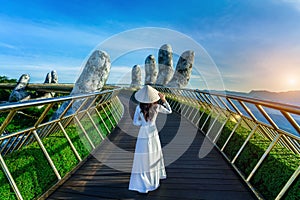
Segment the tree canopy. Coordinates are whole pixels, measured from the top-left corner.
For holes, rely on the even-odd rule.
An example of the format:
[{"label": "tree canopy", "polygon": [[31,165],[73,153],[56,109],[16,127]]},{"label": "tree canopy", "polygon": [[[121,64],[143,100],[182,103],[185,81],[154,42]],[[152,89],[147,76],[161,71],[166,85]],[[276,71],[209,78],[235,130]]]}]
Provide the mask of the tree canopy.
[{"label": "tree canopy", "polygon": [[[8,101],[9,96],[11,92],[11,90],[9,89],[1,89],[0,87],[0,101]],[[17,83],[17,80],[15,79],[11,79],[6,76],[0,76],[0,83]]]}]

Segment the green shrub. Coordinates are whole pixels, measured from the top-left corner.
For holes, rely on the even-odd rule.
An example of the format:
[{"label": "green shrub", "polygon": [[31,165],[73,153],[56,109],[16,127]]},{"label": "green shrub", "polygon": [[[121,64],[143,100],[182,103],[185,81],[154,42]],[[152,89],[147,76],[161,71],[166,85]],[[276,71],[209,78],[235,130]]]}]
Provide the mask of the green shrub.
[{"label": "green shrub", "polygon": [[[11,91],[10,89],[0,89],[0,101],[8,101]],[[17,80],[15,79],[9,79],[8,77],[4,76],[0,76],[0,83],[17,83]]]},{"label": "green shrub", "polygon": [[[54,184],[56,180],[55,176],[41,149],[36,146],[36,143],[32,143],[32,144],[12,153],[5,156],[4,159],[8,168],[14,179],[24,199],[32,199],[37,196],[43,194],[41,193],[50,188],[50,186]],[[6,196],[9,198],[6,199],[14,199],[14,194],[11,189],[7,184],[1,184],[0,189],[0,196],[2,197]],[[2,172],[0,178],[1,182],[4,183],[6,178]],[[10,197],[6,195],[10,193]]]},{"label": "green shrub", "polygon": [[[33,126],[38,118],[39,118],[45,109],[45,107],[39,108],[35,107],[31,107],[19,111],[17,112],[11,121],[5,129],[7,131],[11,133],[16,132],[20,130],[28,128]],[[45,118],[44,117],[44,122],[49,120],[52,115],[53,115],[54,111],[54,110],[52,107],[48,112]],[[0,125],[4,121],[8,114],[8,112],[3,112],[5,113],[0,113]]]},{"label": "green shrub", "polygon": [[[268,155],[250,180],[250,183],[267,199],[274,199],[279,193],[291,176],[293,174],[300,164],[300,155],[292,152],[288,149],[277,144]],[[261,134],[255,132],[235,162],[235,164],[245,177],[248,177],[251,172],[259,160],[271,143],[269,139]],[[252,130],[239,125],[224,149],[224,152],[231,161],[234,158],[248,136]],[[232,120],[228,120],[221,132],[220,136],[217,141],[217,146],[221,149],[237,123]],[[298,177],[293,183],[285,194],[283,199],[300,199],[300,178]],[[202,130],[206,134],[215,118],[215,116],[211,115]],[[211,111],[207,111],[209,110],[201,111],[205,113],[204,114],[199,122],[198,126],[200,129]],[[219,127],[223,120],[222,120],[215,124],[212,130],[213,132],[217,126]]]},{"label": "green shrub", "polygon": [[[272,150],[263,162],[254,175],[250,180],[251,184],[267,199],[274,199],[279,193],[284,186],[284,185],[295,171],[300,164],[300,155],[292,152],[288,149],[277,144]],[[251,138],[237,159],[235,164],[242,173],[247,177],[253,169],[263,154],[269,146],[271,142],[270,140],[257,132],[251,137]],[[250,130],[240,125],[236,130],[224,150],[229,159],[232,160],[250,133]],[[232,121],[228,121],[222,131],[218,141],[217,142],[217,146],[222,147],[230,134],[236,123]],[[299,177],[292,185],[286,193],[284,197],[286,199],[300,199],[300,191],[299,193],[300,184]],[[209,119],[214,121],[214,118]]]},{"label": "green shrub", "polygon": [[[293,174],[300,164],[300,155],[295,154],[289,150],[277,144],[270,153],[265,160],[262,165],[255,174],[251,181],[251,182],[263,195],[267,199],[273,199],[276,197],[290,177]],[[286,199],[300,199],[299,184],[299,177],[293,184],[292,188],[289,189],[292,190],[286,194]]]},{"label": "green shrub", "polygon": [[[21,193],[23,199],[33,199],[38,197],[47,191],[50,187],[54,185],[58,180],[54,172],[37,142],[32,143],[4,156],[5,162],[17,185],[17,186]],[[63,177],[75,167],[79,162],[62,131],[57,131],[42,139],[42,142],[46,149],[61,177]],[[91,145],[88,141],[86,136],[80,128],[75,124],[71,124],[65,129],[79,155],[83,159],[88,156],[92,149]],[[17,199],[2,169],[0,172],[0,195],[1,199]],[[90,121],[88,117],[83,117],[81,120],[82,125],[95,146],[101,143],[101,139],[98,133]],[[108,134],[108,133],[99,117],[92,115],[92,117],[103,135],[104,136]],[[108,125],[110,132],[113,127],[105,114],[101,110],[101,116]],[[31,111],[38,116],[36,108]],[[16,128],[23,128],[21,125]],[[39,115],[43,111],[39,111]],[[107,114],[111,117],[111,113]],[[13,126],[13,130],[17,129]]]}]

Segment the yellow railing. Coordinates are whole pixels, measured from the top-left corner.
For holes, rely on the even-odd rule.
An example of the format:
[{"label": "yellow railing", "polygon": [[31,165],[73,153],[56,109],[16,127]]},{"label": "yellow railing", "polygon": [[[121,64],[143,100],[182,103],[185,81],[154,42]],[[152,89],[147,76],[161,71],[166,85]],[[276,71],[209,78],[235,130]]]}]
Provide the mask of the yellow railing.
[{"label": "yellow railing", "polygon": [[[206,137],[224,156],[227,159],[258,198],[264,198],[259,190],[253,186],[252,180],[260,168],[264,165],[267,157],[275,146],[285,149],[295,158],[294,161],[284,160],[289,165],[293,165],[294,172],[288,178],[281,188],[275,188],[280,190],[274,199],[281,199],[295,180],[299,177],[300,169],[300,107],[285,104],[245,97],[230,95],[223,93],[186,89],[155,87],[160,91],[166,94],[173,109],[178,112],[190,121],[202,131]],[[247,173],[237,162],[245,151],[246,147],[252,145],[252,140],[258,137],[268,144],[261,154],[258,155],[255,165],[248,167]],[[246,135],[240,136],[242,143],[238,144],[234,144],[234,138],[237,134],[239,126],[248,131]],[[230,143],[237,146],[235,152],[231,155],[226,150]],[[230,132],[226,135],[224,130],[229,122],[235,125],[230,128]],[[298,194],[300,193],[299,187]]]},{"label": "yellow railing", "polygon": [[[279,103],[246,97],[231,95],[224,93],[175,88],[155,87],[160,91],[166,94],[172,108],[186,118],[203,132],[208,140],[218,149],[233,167],[249,187],[259,199],[264,199],[263,191],[257,188],[257,183],[253,182],[254,178],[260,171],[268,161],[267,160],[274,150],[279,148],[286,152],[291,156],[296,158],[292,164],[289,159],[284,160],[283,166],[291,166],[292,172],[283,183],[282,187],[276,189],[277,193],[273,199],[281,199],[286,194],[299,178],[300,168],[300,107]],[[65,129],[72,121],[76,122],[86,138],[90,137],[81,122],[83,115],[87,116],[93,126],[102,138],[101,130],[97,129],[96,123],[93,119],[92,115],[97,114],[103,123],[106,130],[111,130],[101,116],[98,110],[104,110],[107,106],[113,114],[110,118],[106,112],[110,124],[119,120],[123,113],[123,109],[117,96],[120,89],[116,89],[87,95],[82,95],[71,97],[65,97],[9,104],[0,106],[0,113],[6,113],[6,118],[2,123],[0,130],[3,134],[16,114],[21,114],[24,109],[32,107],[43,107],[43,112],[39,115],[34,124],[30,125],[25,129],[8,134],[4,136],[0,137],[1,151],[0,160],[2,168],[6,175],[18,198],[23,199],[5,163],[4,157],[10,153],[17,150],[33,141],[37,141],[39,145],[57,177],[58,181],[61,177],[51,160],[51,158],[44,147],[41,139],[47,137],[52,133],[59,130],[63,131],[66,138],[68,138]],[[257,152],[256,158],[246,170],[240,164],[244,157],[244,154],[250,146],[253,146]],[[68,106],[59,118],[49,121],[44,120],[51,109],[56,108],[64,102],[70,102]],[[75,113],[68,113],[68,109],[80,99],[82,103]],[[70,138],[68,140],[71,147],[76,155],[77,159],[81,160]],[[253,144],[254,140],[260,138],[259,142],[264,144],[264,148],[261,149],[260,144]],[[91,139],[87,139],[89,144],[94,148],[96,148]],[[244,136],[239,134],[241,128],[245,132]],[[67,90],[69,86],[66,88],[56,88],[63,91]],[[46,90],[54,91],[50,85]],[[235,145],[233,152],[228,151]],[[239,140],[239,144],[236,143],[236,136]],[[231,127],[227,126],[231,123]]]},{"label": "yellow railing", "polygon": [[[67,140],[67,143],[72,150],[79,164],[83,159],[71,138],[67,130],[70,125],[75,124],[81,134],[80,139],[84,138],[91,151],[100,143],[95,141],[102,141],[106,135],[116,126],[123,114],[123,106],[118,97],[119,89],[114,89],[96,93],[46,99],[34,100],[16,103],[8,103],[0,105],[0,134],[0,163],[3,171],[9,183],[18,199],[23,199],[20,189],[22,183],[17,184],[15,180],[16,176],[15,171],[21,171],[25,169],[20,169],[11,162],[9,167],[6,162],[6,158],[15,159],[10,156],[16,156],[24,149],[31,144],[36,143],[35,148],[43,152],[44,157],[47,161],[56,177],[57,181],[53,185],[57,185],[66,174],[59,171],[55,163],[43,141],[52,136],[52,133],[62,132],[62,138]],[[24,117],[29,120],[25,127],[16,128]],[[59,107],[61,111],[59,116],[53,118],[53,111],[57,110]],[[33,110],[38,111],[33,116]],[[90,127],[93,131],[86,130]],[[17,129],[11,131],[12,127]],[[96,133],[92,136],[90,132]],[[90,125],[86,126],[87,122]],[[38,196],[33,197],[37,198]]]}]

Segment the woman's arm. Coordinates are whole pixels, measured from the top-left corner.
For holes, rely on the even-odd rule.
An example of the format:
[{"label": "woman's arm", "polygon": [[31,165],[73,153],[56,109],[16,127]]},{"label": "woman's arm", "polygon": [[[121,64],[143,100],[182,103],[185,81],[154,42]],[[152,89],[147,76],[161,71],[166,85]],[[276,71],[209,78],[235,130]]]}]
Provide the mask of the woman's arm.
[{"label": "woman's arm", "polygon": [[165,96],[164,94],[160,93],[159,94],[160,98],[163,103],[164,106],[159,106],[159,108],[158,112],[164,113],[167,114],[171,114],[172,112],[172,110],[168,102],[166,101]]},{"label": "woman's arm", "polygon": [[142,122],[140,116],[141,111],[139,106],[139,104],[136,108],[133,121],[133,125],[137,126],[141,126],[142,124]]}]

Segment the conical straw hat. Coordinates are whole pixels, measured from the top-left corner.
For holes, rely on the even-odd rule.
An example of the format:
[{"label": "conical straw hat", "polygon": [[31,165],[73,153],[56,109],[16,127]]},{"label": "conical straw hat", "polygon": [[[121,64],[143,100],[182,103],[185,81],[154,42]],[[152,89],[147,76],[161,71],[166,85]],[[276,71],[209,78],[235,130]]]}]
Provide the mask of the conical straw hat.
[{"label": "conical straw hat", "polygon": [[140,102],[143,103],[153,103],[159,100],[160,98],[158,94],[158,91],[152,87],[148,85],[145,85],[144,87],[135,93],[135,99]]}]

